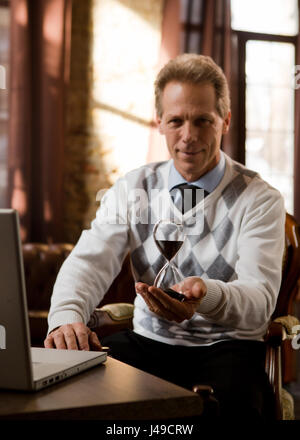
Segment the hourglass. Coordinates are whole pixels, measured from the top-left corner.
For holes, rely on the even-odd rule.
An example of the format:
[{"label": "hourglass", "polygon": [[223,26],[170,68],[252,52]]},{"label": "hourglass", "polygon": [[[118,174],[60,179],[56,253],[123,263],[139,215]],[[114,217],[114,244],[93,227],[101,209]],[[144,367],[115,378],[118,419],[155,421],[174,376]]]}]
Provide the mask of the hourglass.
[{"label": "hourglass", "polygon": [[160,252],[165,258],[167,261],[165,265],[161,268],[154,281],[154,286],[162,289],[166,293],[172,297],[181,301],[185,299],[184,295],[173,290],[169,286],[180,283],[184,278],[175,264],[173,260],[179,251],[185,240],[185,236],[182,224],[175,223],[170,220],[160,220],[154,225],[153,234],[154,240]]}]

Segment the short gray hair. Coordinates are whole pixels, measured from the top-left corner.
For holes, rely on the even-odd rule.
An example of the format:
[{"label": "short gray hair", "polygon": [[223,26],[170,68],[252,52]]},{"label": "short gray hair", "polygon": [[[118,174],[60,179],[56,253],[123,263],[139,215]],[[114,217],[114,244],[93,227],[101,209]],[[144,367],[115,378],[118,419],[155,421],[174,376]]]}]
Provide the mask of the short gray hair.
[{"label": "short gray hair", "polygon": [[227,115],[230,109],[230,95],[227,80],[222,69],[215,63],[211,57],[202,55],[192,54],[182,54],[171,60],[161,69],[157,76],[155,83],[155,104],[157,115],[161,118],[163,113],[162,102],[162,96],[164,89],[169,82],[173,81],[196,84],[209,83],[214,87],[216,95],[216,109],[221,117],[224,119]]}]

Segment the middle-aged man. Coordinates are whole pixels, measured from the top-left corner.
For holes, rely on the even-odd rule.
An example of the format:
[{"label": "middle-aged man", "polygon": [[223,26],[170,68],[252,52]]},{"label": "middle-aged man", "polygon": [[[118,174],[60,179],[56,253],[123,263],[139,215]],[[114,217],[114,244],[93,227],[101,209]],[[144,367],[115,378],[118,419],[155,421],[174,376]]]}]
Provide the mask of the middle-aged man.
[{"label": "middle-aged man", "polygon": [[[73,251],[62,267],[55,284],[49,316],[49,332],[45,342],[46,347],[77,349],[99,349],[101,346],[95,334],[86,326],[92,313],[119,272],[126,253],[130,253],[137,294],[135,302],[134,329],[121,332],[106,338],[102,343],[110,346],[112,356],[132,365],[190,389],[195,384],[208,384],[212,386],[219,401],[221,415],[230,417],[246,416],[251,418],[272,417],[272,395],[264,369],[264,349],[263,337],[275,306],[281,279],[281,266],[284,243],[284,226],[285,212],[283,200],[279,192],[262,180],[259,175],[231,159],[220,150],[222,136],[228,132],[231,117],[229,91],[223,71],[207,56],[184,54],[167,63],[158,74],[155,85],[157,120],[160,133],[165,136],[171,160],[147,165],[129,173],[106,192],[90,230],[84,231]],[[181,221],[186,231],[186,240],[175,258],[184,280],[173,288],[186,296],[183,302],[170,297],[160,289],[153,286],[155,277],[165,262],[153,239],[153,224],[161,218]],[[180,186],[190,184],[204,192],[204,197],[196,200],[196,205],[182,214],[178,207],[182,203]],[[147,194],[147,203],[141,194]]]}]

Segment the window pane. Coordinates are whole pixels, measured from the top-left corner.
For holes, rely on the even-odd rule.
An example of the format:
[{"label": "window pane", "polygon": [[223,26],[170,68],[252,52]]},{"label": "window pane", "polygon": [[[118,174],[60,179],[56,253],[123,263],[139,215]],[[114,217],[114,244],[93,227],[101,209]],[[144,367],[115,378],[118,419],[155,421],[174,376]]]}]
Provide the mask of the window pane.
[{"label": "window pane", "polygon": [[264,132],[247,131],[246,154],[246,158],[247,166],[257,171],[263,175],[266,174],[276,174],[280,173],[292,177],[293,174],[290,165],[293,159],[293,133],[287,134],[275,134]]},{"label": "window pane", "polygon": [[248,130],[270,130],[279,132],[286,131],[292,131],[294,127],[293,114],[294,116],[294,92],[292,89],[288,88],[257,86],[248,85],[246,92],[246,107],[247,121],[246,126]]},{"label": "window pane", "polygon": [[296,35],[298,32],[298,9],[297,0],[231,0],[232,28],[238,30],[265,33],[287,35]]},{"label": "window pane", "polygon": [[261,176],[280,191],[285,196],[286,209],[293,214],[293,184],[294,144],[294,99],[293,74],[289,75],[285,72],[293,72],[295,51],[293,44],[259,41],[248,41],[246,45],[246,165],[259,172]]},{"label": "window pane", "polygon": [[181,23],[185,23],[189,22],[191,24],[197,25],[201,24],[202,13],[203,5],[203,0],[180,0],[180,17]]},{"label": "window pane", "polygon": [[279,189],[285,200],[285,208],[289,213],[293,213],[293,175],[289,165],[293,162],[293,135],[281,135],[281,136],[264,133],[248,132],[247,134],[246,151],[246,163],[249,168],[258,171],[262,178],[263,178],[274,187]]},{"label": "window pane", "polygon": [[200,43],[200,38],[201,36],[199,32],[196,32],[192,31],[191,33],[190,31],[188,43],[187,52],[192,53],[199,53]]},{"label": "window pane", "polygon": [[294,83],[294,70],[295,52],[294,45],[286,43],[283,43],[264,41],[251,40],[247,42],[246,48],[247,52],[246,63],[246,72],[248,84],[258,84],[274,86],[285,86],[292,87]]},{"label": "window pane", "polygon": [[4,6],[0,6],[0,76],[1,74],[0,83],[0,207],[5,207],[6,203],[7,175],[7,155],[8,133],[8,85],[7,83],[8,79],[9,57],[9,23],[10,19],[9,8]]}]

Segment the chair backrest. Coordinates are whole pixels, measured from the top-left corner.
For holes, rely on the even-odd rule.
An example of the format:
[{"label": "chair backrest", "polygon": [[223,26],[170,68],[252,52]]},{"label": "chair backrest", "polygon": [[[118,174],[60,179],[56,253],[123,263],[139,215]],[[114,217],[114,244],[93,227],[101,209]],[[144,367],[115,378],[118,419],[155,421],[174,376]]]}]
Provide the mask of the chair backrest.
[{"label": "chair backrest", "polygon": [[291,215],[287,213],[286,215],[285,230],[285,249],[283,261],[283,268],[281,286],[275,310],[272,317],[273,319],[279,316],[285,316],[283,315],[293,314],[293,304],[298,291],[298,281],[300,277],[300,228],[295,218]]},{"label": "chair backrest", "polygon": [[[275,310],[272,317],[274,319],[279,316],[283,316],[289,314],[293,314],[293,305],[298,289],[297,283],[300,277],[300,228],[295,218],[286,212],[285,233],[285,249],[282,267],[283,268],[281,285]],[[111,286],[100,305],[101,306],[108,303],[123,302],[133,303],[136,296],[133,277],[131,271],[129,255],[127,255],[120,273]]]},{"label": "chair backrest", "polygon": [[[23,245],[23,250],[29,306],[30,309],[49,310],[50,299],[54,282],[61,265],[74,246],[70,244],[56,244],[50,245],[30,243]],[[281,286],[277,302],[276,308],[273,314],[273,318],[293,313],[292,307],[297,293],[297,282],[300,277],[300,228],[293,216],[287,213],[285,227],[286,242],[283,266],[283,270]],[[136,296],[133,277],[131,271],[129,254],[125,260],[121,271],[110,287],[107,293],[101,303],[101,306],[108,303],[117,302],[126,302],[133,303]]]},{"label": "chair backrest", "polygon": [[51,297],[54,284],[58,273],[62,264],[73,248],[73,244],[64,243],[54,244],[32,243],[26,243],[22,245],[24,264],[27,298],[28,306],[29,310],[49,310]]},{"label": "chair backrest", "polygon": [[128,303],[134,303],[136,295],[135,288],[135,284],[131,269],[130,257],[128,253],[124,261],[120,272],[111,285],[107,292],[105,296],[99,305],[101,307],[106,304],[123,302]]}]

